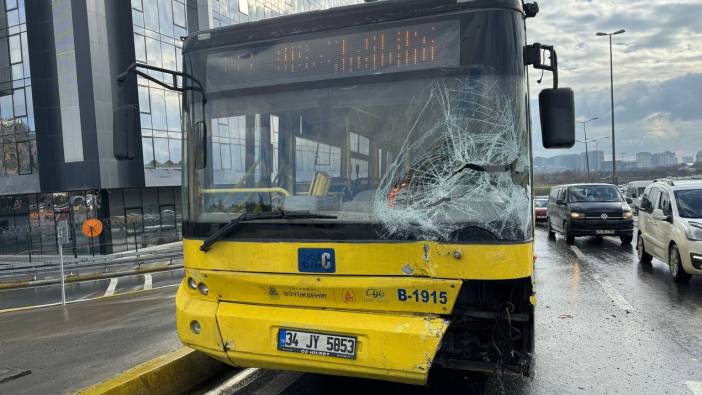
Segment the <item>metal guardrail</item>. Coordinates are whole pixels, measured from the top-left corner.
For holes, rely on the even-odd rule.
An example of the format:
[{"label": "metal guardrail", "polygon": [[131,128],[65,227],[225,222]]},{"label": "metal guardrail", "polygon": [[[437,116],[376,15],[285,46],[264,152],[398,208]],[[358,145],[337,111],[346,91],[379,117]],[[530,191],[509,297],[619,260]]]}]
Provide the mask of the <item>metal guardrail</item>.
[{"label": "metal guardrail", "polygon": [[[68,277],[81,272],[102,272],[107,273],[126,266],[139,268],[145,264],[163,262],[167,262],[171,265],[183,258],[182,248],[173,249],[133,252],[91,257],[68,258],[64,257],[64,269]],[[41,262],[23,263],[10,264],[0,268],[0,282],[8,281],[37,280],[41,277],[45,277],[60,272],[60,266],[59,257]]]}]

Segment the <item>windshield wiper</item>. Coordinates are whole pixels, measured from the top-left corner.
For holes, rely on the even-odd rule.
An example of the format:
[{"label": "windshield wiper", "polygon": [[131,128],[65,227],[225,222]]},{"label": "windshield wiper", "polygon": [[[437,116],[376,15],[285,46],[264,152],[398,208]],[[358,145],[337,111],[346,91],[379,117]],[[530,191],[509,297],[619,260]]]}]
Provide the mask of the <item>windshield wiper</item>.
[{"label": "windshield wiper", "polygon": [[[450,179],[463,172],[467,170],[472,170],[478,172],[496,173],[507,172],[514,172],[514,168],[516,164],[517,160],[515,159],[512,163],[508,164],[489,164],[483,165],[472,163],[466,163],[454,171],[447,179]],[[436,201],[431,203],[426,206],[427,208],[436,206],[442,203],[451,201],[454,197],[442,197]]]},{"label": "windshield wiper", "polygon": [[516,160],[509,164],[493,164],[481,165],[473,163],[467,163],[463,165],[459,168],[453,172],[449,178],[452,178],[466,170],[472,170],[478,172],[498,173],[501,172],[509,172],[513,171],[516,163]]},{"label": "windshield wiper", "polygon": [[335,219],[338,217],[331,215],[326,215],[310,213],[309,211],[295,211],[291,212],[283,211],[274,211],[272,212],[248,213],[240,213],[239,216],[233,219],[228,223],[207,238],[200,247],[200,250],[204,252],[208,252],[212,245],[226,236],[242,222],[254,220],[281,219]]}]

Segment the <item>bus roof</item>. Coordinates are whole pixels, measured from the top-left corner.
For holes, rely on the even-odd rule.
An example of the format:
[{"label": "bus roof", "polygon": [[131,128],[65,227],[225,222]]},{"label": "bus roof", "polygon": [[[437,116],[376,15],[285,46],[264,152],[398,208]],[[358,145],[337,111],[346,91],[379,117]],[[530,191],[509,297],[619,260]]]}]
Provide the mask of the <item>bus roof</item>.
[{"label": "bus roof", "polygon": [[475,0],[471,1],[451,0],[383,0],[374,2],[287,15],[191,33],[187,38],[183,46],[183,53],[202,49],[263,41],[321,31],[365,25],[379,22],[409,19],[460,11],[483,9],[496,9],[513,10],[524,14],[521,0]]}]

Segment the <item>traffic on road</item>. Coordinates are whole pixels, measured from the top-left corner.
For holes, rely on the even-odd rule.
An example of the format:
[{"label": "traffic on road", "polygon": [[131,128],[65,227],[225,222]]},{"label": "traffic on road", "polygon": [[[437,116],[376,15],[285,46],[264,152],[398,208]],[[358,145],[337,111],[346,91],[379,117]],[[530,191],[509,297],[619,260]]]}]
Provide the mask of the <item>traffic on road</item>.
[{"label": "traffic on road", "polygon": [[[476,374],[438,370],[431,374],[427,386],[411,386],[378,381],[272,370],[234,369],[199,388],[198,393],[249,394],[295,394],[324,393],[362,394],[371,391],[418,394],[498,394],[502,392],[520,394],[562,393],[654,393],[696,394],[702,382],[699,370],[702,357],[702,277],[693,277],[688,284],[673,283],[667,263],[654,257],[650,264],[640,263],[636,255],[636,245],[622,246],[620,240],[609,236],[580,238],[570,246],[561,236],[552,241],[541,226],[536,232],[536,323],[535,373],[533,377],[518,379],[498,372]],[[175,287],[165,288],[73,304],[64,311],[60,306],[0,313],[0,331],[3,335],[0,356],[4,368],[29,369],[33,373],[0,384],[1,393],[63,393],[72,392],[154,357],[177,349],[180,343],[175,332]],[[98,364],[95,355],[112,355]],[[87,358],[73,358],[74,354],[91,355]]]},{"label": "traffic on road", "polygon": [[0,394],[506,394],[702,394],[702,95],[702,33],[693,27],[702,17],[702,7],[695,2],[605,1],[538,3],[524,0],[170,0],[7,2],[0,4],[6,72],[0,74],[0,168]]},{"label": "traffic on road", "polygon": [[[273,371],[260,371],[234,382],[217,383],[209,390],[232,394],[274,393],[283,394],[335,393],[360,394],[376,391],[383,393],[435,394],[526,394],[581,393],[697,394],[702,385],[700,370],[702,354],[702,277],[693,278],[687,286],[671,281],[667,263],[656,259],[649,265],[639,263],[634,246],[623,246],[617,238],[607,236],[600,239],[593,237],[579,239],[571,246],[561,237],[551,241],[543,228],[536,231],[536,293],[539,299],[536,308],[535,375],[531,378],[516,378],[496,372],[486,375],[440,370],[431,375],[427,387],[406,386],[375,381]],[[232,372],[230,379],[241,372]]]}]

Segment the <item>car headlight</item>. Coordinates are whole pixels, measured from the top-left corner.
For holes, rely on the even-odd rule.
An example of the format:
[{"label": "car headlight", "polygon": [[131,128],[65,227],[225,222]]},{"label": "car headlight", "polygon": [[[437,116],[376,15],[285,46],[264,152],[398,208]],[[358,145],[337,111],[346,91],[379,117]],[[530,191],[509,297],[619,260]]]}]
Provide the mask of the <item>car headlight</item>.
[{"label": "car headlight", "polygon": [[572,219],[581,219],[585,218],[585,214],[584,213],[572,212],[570,215]]},{"label": "car headlight", "polygon": [[687,228],[686,230],[687,236],[689,240],[698,241],[702,241],[702,224],[694,223],[689,223]]},{"label": "car headlight", "polygon": [[633,217],[633,213],[630,211],[624,211],[623,214],[623,218],[626,219],[632,219]]}]

